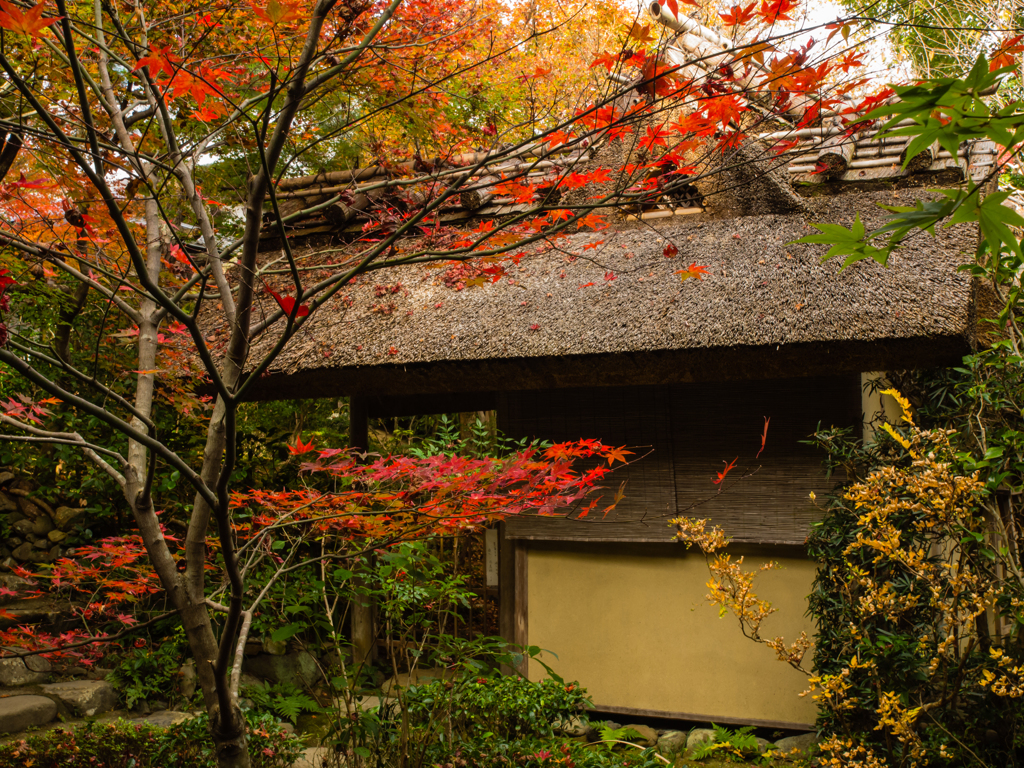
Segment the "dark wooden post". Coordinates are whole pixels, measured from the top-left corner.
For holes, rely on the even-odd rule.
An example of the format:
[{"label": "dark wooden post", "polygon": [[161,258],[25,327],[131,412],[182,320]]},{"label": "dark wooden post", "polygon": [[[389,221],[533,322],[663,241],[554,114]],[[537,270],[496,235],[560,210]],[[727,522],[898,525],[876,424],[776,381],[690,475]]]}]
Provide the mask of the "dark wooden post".
[{"label": "dark wooden post", "polygon": [[372,600],[367,597],[357,597],[351,606],[351,628],[353,652],[353,660],[356,665],[373,662],[375,655],[375,645],[374,608]]},{"label": "dark wooden post", "polygon": [[350,434],[349,442],[351,447],[364,453],[369,450],[368,427],[368,409],[365,397],[352,395],[349,402]]},{"label": "dark wooden post", "polygon": [[[499,525],[499,633],[508,643],[520,646],[526,646],[528,642],[527,605],[527,551],[525,543],[508,539],[505,522]],[[528,663],[525,657],[515,670],[525,676],[528,672]],[[502,670],[508,673],[512,670]]]}]

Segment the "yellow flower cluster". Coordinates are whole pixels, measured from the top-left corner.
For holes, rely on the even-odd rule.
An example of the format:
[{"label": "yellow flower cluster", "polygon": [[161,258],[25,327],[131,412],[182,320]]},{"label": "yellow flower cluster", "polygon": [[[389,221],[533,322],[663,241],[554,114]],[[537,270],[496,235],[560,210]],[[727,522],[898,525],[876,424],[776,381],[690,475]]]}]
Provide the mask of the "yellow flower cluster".
[{"label": "yellow flower cluster", "polygon": [[1011,698],[1020,698],[1024,693],[1024,665],[1015,665],[1002,649],[993,646],[989,653],[998,666],[998,674],[990,670],[983,670],[981,686],[989,688],[995,695]]},{"label": "yellow flower cluster", "polygon": [[832,737],[822,742],[818,747],[821,755],[820,764],[832,768],[887,768],[886,761],[874,753],[871,749],[848,738]]},{"label": "yellow flower cluster", "polygon": [[718,607],[721,617],[731,612],[737,618],[742,632],[745,636],[774,650],[779,659],[804,672],[802,662],[814,642],[805,633],[789,646],[782,638],[766,639],[761,637],[760,630],[763,621],[777,610],[768,601],[760,599],[754,591],[754,582],[758,573],[779,568],[776,562],[766,562],[754,570],[745,570],[743,556],[736,558],[721,552],[728,544],[728,539],[719,526],[709,526],[709,520],[680,517],[672,520],[668,523],[676,528],[675,538],[689,546],[696,545],[704,555],[710,576],[706,598],[712,605]]}]

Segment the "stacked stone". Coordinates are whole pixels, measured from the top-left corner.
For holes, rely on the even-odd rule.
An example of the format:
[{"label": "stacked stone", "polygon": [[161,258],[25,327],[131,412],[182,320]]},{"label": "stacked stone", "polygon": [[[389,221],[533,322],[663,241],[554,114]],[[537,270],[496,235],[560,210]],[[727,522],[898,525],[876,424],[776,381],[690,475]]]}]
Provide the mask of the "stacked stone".
[{"label": "stacked stone", "polygon": [[31,494],[35,490],[29,481],[17,478],[12,471],[0,471],[0,514],[5,520],[8,537],[0,543],[0,572],[6,572],[19,565],[27,563],[51,563],[65,554],[63,542],[79,523],[85,510],[79,507],[63,506],[52,507],[49,503]]}]

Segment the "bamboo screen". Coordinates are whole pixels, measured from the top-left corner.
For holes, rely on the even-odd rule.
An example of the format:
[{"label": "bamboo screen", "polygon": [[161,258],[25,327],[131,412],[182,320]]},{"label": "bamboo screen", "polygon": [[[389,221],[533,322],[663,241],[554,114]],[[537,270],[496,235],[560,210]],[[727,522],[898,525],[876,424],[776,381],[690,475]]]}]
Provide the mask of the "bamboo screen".
[{"label": "bamboo screen", "polygon": [[[673,536],[666,520],[679,514],[711,519],[737,541],[802,544],[818,512],[808,499],[812,491],[821,497],[834,483],[825,477],[820,454],[802,442],[821,425],[852,426],[860,422],[859,376],[844,377],[632,387],[508,392],[499,397],[499,426],[507,435],[559,441],[592,438],[634,450],[640,461],[609,474],[603,499],[585,520],[560,517],[525,517],[508,521],[508,536],[523,539],[618,541],[668,541]],[[625,480],[625,498],[605,518],[601,512]],[[719,470],[735,457],[739,457],[721,489],[712,482]],[[771,416],[764,453],[756,460],[765,416]]]}]

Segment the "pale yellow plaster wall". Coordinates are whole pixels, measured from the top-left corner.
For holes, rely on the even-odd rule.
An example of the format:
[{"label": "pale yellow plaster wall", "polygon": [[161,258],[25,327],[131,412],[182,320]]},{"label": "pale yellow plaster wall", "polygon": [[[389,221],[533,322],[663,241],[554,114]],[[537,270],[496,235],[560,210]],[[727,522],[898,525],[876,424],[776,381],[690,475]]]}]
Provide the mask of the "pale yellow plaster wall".
[{"label": "pale yellow plaster wall", "polygon": [[867,446],[875,442],[875,431],[881,428],[881,424],[886,421],[892,424],[899,424],[902,416],[900,406],[891,395],[882,395],[879,391],[875,391],[879,385],[885,384],[885,388],[889,387],[885,381],[885,374],[880,372],[867,372],[861,374],[862,394],[863,431],[864,441]]},{"label": "pale yellow plaster wall", "polygon": [[[545,654],[543,658],[565,680],[579,680],[588,690],[596,705],[688,714],[707,720],[718,718],[812,724],[816,713],[810,697],[799,698],[807,678],[775,659],[772,651],[743,637],[734,617],[723,618],[704,599],[708,574],[702,556],[679,551],[655,556],[637,553],[571,552],[531,548],[528,555],[528,642],[558,655]],[[776,558],[785,568],[760,575],[758,592],[780,610],[763,624],[763,635],[794,637],[802,630],[813,633],[812,623],[804,616],[815,565],[804,558]],[[756,568],[767,558],[747,554],[745,564]],[[539,679],[544,671],[534,663],[530,678]]]}]

